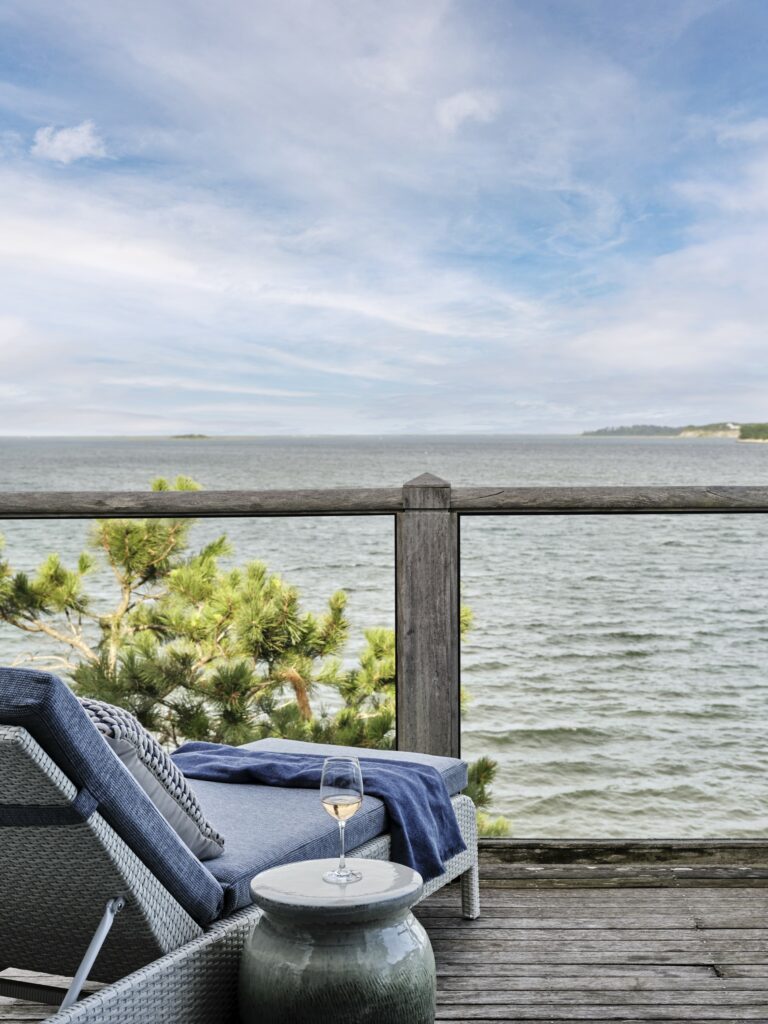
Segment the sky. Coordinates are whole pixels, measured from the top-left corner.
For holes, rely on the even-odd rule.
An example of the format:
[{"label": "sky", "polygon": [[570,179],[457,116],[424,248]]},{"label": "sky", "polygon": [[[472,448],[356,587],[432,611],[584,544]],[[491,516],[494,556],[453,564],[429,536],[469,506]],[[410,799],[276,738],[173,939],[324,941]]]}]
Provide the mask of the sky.
[{"label": "sky", "polygon": [[308,0],[0,0],[0,434],[239,434],[566,433],[617,424],[768,420],[768,2],[760,0]]}]

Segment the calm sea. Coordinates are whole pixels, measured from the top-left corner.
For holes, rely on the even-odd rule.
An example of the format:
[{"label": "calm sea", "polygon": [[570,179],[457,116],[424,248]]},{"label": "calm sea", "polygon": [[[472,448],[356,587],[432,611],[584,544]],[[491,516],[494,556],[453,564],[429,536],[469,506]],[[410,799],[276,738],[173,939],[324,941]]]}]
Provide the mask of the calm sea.
[{"label": "calm sea", "polygon": [[[768,836],[768,516],[471,518],[462,522],[462,598],[474,611],[475,625],[462,650],[463,684],[472,696],[463,721],[464,755],[491,754],[500,764],[493,809],[510,817],[513,835],[535,837]],[[426,470],[460,485],[673,484],[765,484],[768,479],[768,446],[724,440],[515,437],[228,439],[0,439],[0,489],[143,489],[155,475],[191,474],[207,488],[290,488],[351,485],[396,486]],[[348,592],[352,635],[346,656],[353,661],[366,626],[393,625],[393,526],[390,518],[208,521],[195,527],[199,540],[227,531],[240,560],[259,557],[301,589],[306,607],[320,610],[329,594],[340,587]],[[86,542],[87,523],[14,521],[1,524],[13,566],[29,570],[50,550],[72,559]],[[42,649],[0,626],[0,661],[5,663]],[[105,599],[109,589],[105,578],[98,585]]]}]

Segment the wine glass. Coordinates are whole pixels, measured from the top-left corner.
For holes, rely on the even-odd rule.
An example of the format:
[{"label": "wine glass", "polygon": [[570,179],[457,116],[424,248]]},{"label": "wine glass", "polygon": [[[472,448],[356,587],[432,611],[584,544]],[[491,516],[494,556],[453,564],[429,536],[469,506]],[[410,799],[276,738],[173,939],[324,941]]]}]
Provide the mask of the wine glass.
[{"label": "wine glass", "polygon": [[340,837],[340,858],[338,867],[324,874],[325,881],[336,884],[346,884],[361,880],[362,873],[348,869],[345,862],[345,822],[354,815],[361,806],[363,797],[363,783],[359,762],[356,757],[327,757],[324,762],[321,781],[320,796],[322,805],[329,814],[338,821]]}]

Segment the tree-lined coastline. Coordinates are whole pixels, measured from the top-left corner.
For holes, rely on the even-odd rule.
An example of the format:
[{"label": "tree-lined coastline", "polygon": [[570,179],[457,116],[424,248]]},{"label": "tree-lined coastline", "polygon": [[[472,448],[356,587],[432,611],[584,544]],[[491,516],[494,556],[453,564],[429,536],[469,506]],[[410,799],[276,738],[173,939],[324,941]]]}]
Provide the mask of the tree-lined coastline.
[{"label": "tree-lined coastline", "polygon": [[669,437],[692,438],[730,438],[743,441],[768,441],[768,423],[746,423],[720,422],[700,425],[673,426],[650,424],[639,424],[608,427],[582,432],[582,436],[597,437]]}]

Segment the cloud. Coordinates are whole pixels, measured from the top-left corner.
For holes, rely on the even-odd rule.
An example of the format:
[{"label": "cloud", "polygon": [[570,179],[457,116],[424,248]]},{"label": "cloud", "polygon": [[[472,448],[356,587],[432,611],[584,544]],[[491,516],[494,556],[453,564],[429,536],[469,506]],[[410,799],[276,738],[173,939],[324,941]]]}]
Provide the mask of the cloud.
[{"label": "cloud", "polygon": [[723,213],[751,216],[768,214],[768,152],[765,155],[743,166],[735,179],[727,180],[718,177],[696,178],[683,181],[676,186],[676,192],[690,203],[705,209],[710,207]]},{"label": "cloud", "polygon": [[764,268],[768,263],[768,201],[764,185],[760,189],[752,162],[747,162],[739,176],[680,184],[679,191],[692,205],[698,217],[686,240],[675,249],[632,266],[630,276],[608,301],[586,303],[578,313],[578,319],[589,326],[573,335],[564,350],[596,372],[629,374],[639,392],[652,381],[680,394],[682,402],[702,388],[710,394],[751,391],[753,403],[748,413],[729,403],[736,419],[764,418],[768,409],[768,365],[765,359],[768,317],[768,296],[764,283]]},{"label": "cloud", "polygon": [[55,129],[52,125],[37,130],[30,152],[34,157],[66,165],[78,160],[87,158],[100,159],[108,155],[103,141],[99,136],[93,121],[87,120],[71,128]]},{"label": "cloud", "polygon": [[719,142],[738,142],[753,144],[768,141],[768,117],[761,117],[746,121],[736,121],[722,124],[717,127],[716,133]]},{"label": "cloud", "polygon": [[103,383],[107,385],[118,385],[123,388],[156,389],[165,390],[172,393],[181,391],[185,392],[218,393],[229,395],[237,394],[277,398],[307,398],[312,396],[312,392],[274,388],[240,385],[236,383],[228,384],[214,383],[204,379],[182,379],[170,376],[165,378],[144,376],[138,377],[123,376],[104,378]]},{"label": "cloud", "polygon": [[477,90],[460,92],[443,100],[437,105],[436,114],[440,126],[449,133],[454,133],[467,121],[474,121],[485,124],[489,123],[495,119],[499,110],[499,102],[497,97],[489,92]]},{"label": "cloud", "polygon": [[[0,90],[10,129],[0,144],[0,282],[9,348],[32,337],[37,360],[8,367],[3,384],[25,390],[25,406],[8,401],[0,410],[0,429],[27,430],[55,403],[59,431],[239,430],[257,422],[263,431],[566,429],[626,410],[678,409],[674,421],[761,416],[760,341],[767,317],[760,271],[766,260],[765,105],[751,86],[762,71],[739,63],[744,95],[735,95],[726,44],[742,22],[716,0],[684,0],[672,18],[659,6],[601,0],[587,10],[564,1],[483,5],[479,11],[451,2],[289,0],[254,12],[247,0],[227,0],[221,11],[200,0],[114,0],[92,18],[90,0],[7,0],[23,54],[46,56],[45,90],[31,87],[25,63]],[[716,408],[727,387],[749,396],[750,408]],[[31,155],[19,146],[41,123]],[[78,161],[77,176],[55,167]]]}]

